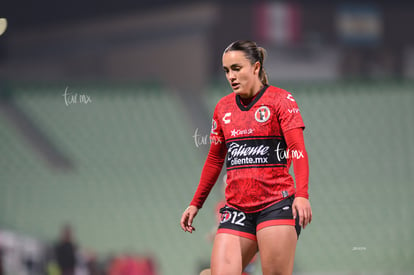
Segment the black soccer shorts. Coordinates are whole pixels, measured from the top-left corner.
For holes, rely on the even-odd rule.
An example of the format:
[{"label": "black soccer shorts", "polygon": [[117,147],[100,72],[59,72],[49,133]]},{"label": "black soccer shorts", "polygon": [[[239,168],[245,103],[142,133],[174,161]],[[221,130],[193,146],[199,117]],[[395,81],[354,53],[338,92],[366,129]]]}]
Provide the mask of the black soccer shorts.
[{"label": "black soccer shorts", "polygon": [[291,225],[295,227],[298,238],[302,229],[299,225],[299,218],[297,214],[296,220],[293,219],[292,208],[292,204],[295,196],[291,196],[264,209],[258,212],[252,213],[246,213],[226,205],[220,209],[220,224],[217,233],[227,233],[251,239],[257,242],[256,232],[261,229],[269,226],[280,225]]}]

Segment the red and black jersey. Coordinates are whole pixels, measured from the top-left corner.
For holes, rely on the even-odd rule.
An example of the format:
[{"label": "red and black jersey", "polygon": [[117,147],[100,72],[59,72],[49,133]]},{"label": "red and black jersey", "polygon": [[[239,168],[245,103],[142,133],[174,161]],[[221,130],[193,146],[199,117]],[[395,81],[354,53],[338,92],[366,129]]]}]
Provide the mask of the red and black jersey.
[{"label": "red and black jersey", "polygon": [[[282,89],[272,86],[264,86],[255,97],[247,106],[243,105],[240,96],[233,93],[222,98],[216,106],[213,117],[211,133],[211,140],[218,146],[227,150],[227,155],[219,154],[225,158],[227,169],[227,185],[225,193],[226,201],[228,205],[248,213],[259,211],[273,203],[295,194],[295,187],[293,178],[289,173],[292,158],[303,158],[303,152],[297,151],[290,152],[287,147],[284,133],[295,128],[305,128],[297,103],[290,93]],[[209,192],[207,188],[203,190],[199,187],[192,204],[200,206],[203,200],[198,200],[197,196],[203,197]],[[306,189],[301,196],[307,197],[307,181]]]}]

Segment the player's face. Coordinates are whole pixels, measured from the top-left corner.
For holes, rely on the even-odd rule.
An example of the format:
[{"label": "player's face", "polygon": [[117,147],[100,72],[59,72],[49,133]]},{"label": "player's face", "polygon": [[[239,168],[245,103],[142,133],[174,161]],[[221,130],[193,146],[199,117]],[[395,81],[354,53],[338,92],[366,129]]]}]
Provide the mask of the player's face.
[{"label": "player's face", "polygon": [[228,51],[223,54],[223,68],[226,74],[227,79],[234,92],[242,97],[248,98],[252,96],[260,89],[261,83],[259,77],[260,63],[258,62],[252,65],[245,55],[242,51]]}]

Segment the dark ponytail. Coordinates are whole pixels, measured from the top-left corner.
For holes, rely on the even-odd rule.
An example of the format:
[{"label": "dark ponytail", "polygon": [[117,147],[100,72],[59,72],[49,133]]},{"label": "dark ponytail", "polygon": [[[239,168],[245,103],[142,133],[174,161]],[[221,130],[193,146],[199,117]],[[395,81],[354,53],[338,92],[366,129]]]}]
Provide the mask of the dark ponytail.
[{"label": "dark ponytail", "polygon": [[265,57],[266,57],[266,51],[264,48],[260,47],[257,46],[256,42],[247,40],[240,40],[232,43],[225,49],[224,53],[228,52],[229,51],[241,51],[245,53],[246,58],[250,61],[252,65],[259,61],[260,65],[259,77],[263,85],[268,85],[268,80],[267,75],[263,66]]},{"label": "dark ponytail", "polygon": [[264,48],[260,47],[258,47],[259,54],[261,61],[260,60],[261,67],[259,73],[259,77],[263,85],[268,85],[268,78],[265,70],[263,66],[265,57],[266,57],[266,50]]}]

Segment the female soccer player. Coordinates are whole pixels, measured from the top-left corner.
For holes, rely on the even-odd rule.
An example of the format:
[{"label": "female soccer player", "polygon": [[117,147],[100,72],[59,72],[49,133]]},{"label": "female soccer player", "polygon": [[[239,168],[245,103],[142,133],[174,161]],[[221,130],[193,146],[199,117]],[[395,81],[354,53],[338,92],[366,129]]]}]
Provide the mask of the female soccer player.
[{"label": "female soccer player", "polygon": [[[269,85],[265,71],[263,67],[265,50],[252,41],[237,41],[230,44],[223,53],[222,62],[226,77],[234,93],[225,96],[217,104],[214,112],[210,137],[213,141],[201,174],[200,182],[189,207],[183,213],[181,219],[182,230],[193,233],[193,220],[202,206],[215,183],[225,160],[227,169],[226,206],[220,209],[221,221],[214,241],[211,259],[211,274],[216,275],[224,275],[240,274],[255,254],[259,250],[263,274],[292,274],[296,245],[301,227],[305,228],[311,222],[312,214],[308,192],[308,160],[303,137],[304,124],[298,107],[292,95],[285,90]],[[292,177],[289,173],[289,167],[293,161],[296,186]]]}]

